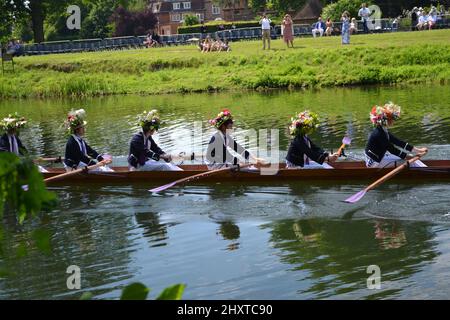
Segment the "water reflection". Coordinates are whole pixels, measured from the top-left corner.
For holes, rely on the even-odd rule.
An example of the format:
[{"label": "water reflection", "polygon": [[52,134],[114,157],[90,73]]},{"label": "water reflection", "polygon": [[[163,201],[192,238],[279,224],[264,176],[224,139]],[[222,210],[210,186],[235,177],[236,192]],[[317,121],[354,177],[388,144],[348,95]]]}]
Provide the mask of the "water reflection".
[{"label": "water reflection", "polygon": [[[261,227],[270,232],[270,240],[279,251],[279,256],[282,262],[290,266],[289,270],[295,274],[298,287],[297,293],[300,298],[325,298],[334,297],[341,298],[350,297],[355,298],[362,297],[371,298],[373,293],[366,288],[366,280],[369,276],[366,272],[368,265],[378,265],[382,273],[382,290],[376,293],[378,298],[396,297],[408,284],[414,274],[421,271],[426,264],[431,264],[439,254],[433,239],[435,235],[430,225],[422,222],[408,223],[392,221],[375,222],[366,220],[346,221],[347,222],[326,219],[314,218],[300,220],[290,219],[268,223]],[[405,281],[400,284],[399,280]]]}]

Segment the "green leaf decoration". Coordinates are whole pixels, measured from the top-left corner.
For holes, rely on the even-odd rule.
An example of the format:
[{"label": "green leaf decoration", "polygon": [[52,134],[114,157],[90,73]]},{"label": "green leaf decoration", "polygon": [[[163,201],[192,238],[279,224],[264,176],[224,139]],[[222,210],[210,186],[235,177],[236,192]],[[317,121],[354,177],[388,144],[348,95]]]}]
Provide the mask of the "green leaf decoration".
[{"label": "green leaf decoration", "polygon": [[185,284],[178,284],[165,288],[162,293],[158,296],[156,300],[181,300],[182,296],[183,293],[186,286]]},{"label": "green leaf decoration", "polygon": [[151,290],[141,283],[132,283],[124,288],[122,292],[122,294],[120,300],[146,300],[149,292]]},{"label": "green leaf decoration", "polygon": [[84,292],[80,298],[80,300],[92,300],[93,296],[94,295],[90,292]]}]

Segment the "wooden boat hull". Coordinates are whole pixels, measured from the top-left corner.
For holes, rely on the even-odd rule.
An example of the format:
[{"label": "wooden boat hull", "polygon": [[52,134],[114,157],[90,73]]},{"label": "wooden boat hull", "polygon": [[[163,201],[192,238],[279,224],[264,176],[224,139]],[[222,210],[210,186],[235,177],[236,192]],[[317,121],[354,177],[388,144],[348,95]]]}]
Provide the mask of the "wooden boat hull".
[{"label": "wooden boat hull", "polygon": [[[285,169],[285,164],[279,164],[279,171],[274,175],[261,175],[258,171],[254,172],[247,172],[239,171],[235,172],[227,171],[201,179],[201,182],[241,181],[250,183],[265,182],[281,182],[287,180],[362,180],[372,180],[381,177],[393,169],[378,169],[366,168],[364,162],[336,162],[333,170],[319,169],[296,170],[290,169]],[[81,173],[51,184],[67,184],[72,182],[89,183],[128,184],[140,182],[144,182],[153,185],[160,183],[170,182],[207,171],[206,165],[182,165],[183,171],[137,171],[131,172],[125,167],[112,167],[116,171],[111,173],[101,172]],[[429,166],[426,168],[407,168],[394,177],[394,179],[427,180],[450,180],[450,160],[429,160],[423,162]],[[43,173],[44,179],[63,173],[65,169],[59,168],[49,169],[50,173]]]}]

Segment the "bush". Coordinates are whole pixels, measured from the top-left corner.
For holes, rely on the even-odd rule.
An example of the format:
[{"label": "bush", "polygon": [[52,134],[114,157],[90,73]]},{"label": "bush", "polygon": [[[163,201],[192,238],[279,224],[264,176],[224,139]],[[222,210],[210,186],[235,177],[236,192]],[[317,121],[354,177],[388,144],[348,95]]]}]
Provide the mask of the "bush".
[{"label": "bush", "polygon": [[361,7],[361,3],[366,3],[369,7],[373,2],[369,0],[338,0],[338,1],[330,4],[324,7],[322,11],[322,18],[325,20],[330,18],[334,21],[340,21],[343,12],[348,11],[351,17],[356,17],[358,20],[358,12]]},{"label": "bush", "polygon": [[[258,27],[260,26],[259,21],[239,21],[233,22],[215,21],[205,24],[207,33],[211,33],[219,31],[219,25],[223,25],[225,30],[232,29],[233,24],[237,28],[245,28]],[[201,28],[200,30],[201,25],[199,24],[189,26],[184,26],[178,27],[178,33],[180,34],[201,33]]]},{"label": "bush", "polygon": [[187,26],[191,26],[199,24],[200,22],[197,16],[191,15],[187,15],[184,20],[184,25]]}]

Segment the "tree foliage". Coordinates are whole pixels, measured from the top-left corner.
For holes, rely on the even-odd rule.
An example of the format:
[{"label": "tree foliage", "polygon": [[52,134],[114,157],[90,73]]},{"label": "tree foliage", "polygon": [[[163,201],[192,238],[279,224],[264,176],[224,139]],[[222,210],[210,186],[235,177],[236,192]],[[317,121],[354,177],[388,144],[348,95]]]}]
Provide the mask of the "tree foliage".
[{"label": "tree foliage", "polygon": [[362,3],[366,3],[369,7],[373,2],[369,0],[339,0],[324,7],[322,11],[322,16],[324,20],[330,18],[334,21],[340,21],[343,12],[348,11],[351,17],[356,17],[358,20],[358,12],[361,7]]},{"label": "tree foliage", "polygon": [[193,15],[186,15],[184,19],[184,25],[186,26],[190,26],[195,25],[200,23],[200,22],[197,16]]},{"label": "tree foliage", "polygon": [[134,12],[128,10],[122,6],[119,6],[114,12],[111,18],[115,25],[114,36],[136,36],[145,34],[154,29],[158,21],[155,15],[148,9],[141,11]]}]

